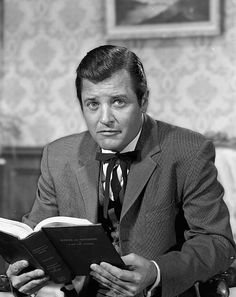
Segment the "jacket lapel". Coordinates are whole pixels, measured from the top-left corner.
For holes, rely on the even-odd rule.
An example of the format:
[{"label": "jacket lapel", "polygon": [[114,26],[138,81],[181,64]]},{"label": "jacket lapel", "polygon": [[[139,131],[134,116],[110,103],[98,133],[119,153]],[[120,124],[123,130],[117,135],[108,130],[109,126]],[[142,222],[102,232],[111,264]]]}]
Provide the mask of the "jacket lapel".
[{"label": "jacket lapel", "polygon": [[132,164],[128,177],[128,180],[124,200],[121,215],[121,220],[139,196],[142,190],[148,181],[153,172],[157,166],[158,162],[158,157],[157,155],[160,151],[160,147],[158,139],[158,130],[157,123],[146,115],[141,135],[137,145],[137,149],[141,150],[141,161]]},{"label": "jacket lapel", "polygon": [[88,140],[84,139],[81,143],[83,143],[79,149],[79,162],[76,172],[77,179],[84,203],[86,212],[87,219],[93,222],[97,222],[98,204],[99,178],[99,174],[100,170],[99,161],[96,161],[96,152],[98,151],[98,147],[88,134]]}]

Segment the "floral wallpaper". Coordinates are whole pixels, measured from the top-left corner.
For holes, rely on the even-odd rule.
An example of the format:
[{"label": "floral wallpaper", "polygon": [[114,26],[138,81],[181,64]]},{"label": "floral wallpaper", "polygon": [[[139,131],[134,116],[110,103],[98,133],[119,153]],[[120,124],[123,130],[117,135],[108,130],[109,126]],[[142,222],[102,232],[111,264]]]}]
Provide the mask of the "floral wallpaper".
[{"label": "floral wallpaper", "polygon": [[3,67],[3,2],[0,0],[0,99],[2,96],[2,83]]},{"label": "floral wallpaper", "polygon": [[148,111],[153,117],[195,130],[204,133],[208,131],[225,132],[230,136],[236,136],[236,0],[226,0],[222,14],[224,30],[220,36],[212,37],[157,39],[149,40],[108,41],[106,37],[105,22],[105,0],[4,0],[4,76],[2,82],[2,98],[0,98],[0,108],[5,113],[18,119],[20,132],[19,139],[9,136],[6,142],[19,145],[40,146],[59,137],[86,129],[75,93],[74,81],[76,68],[82,57],[92,48],[105,43],[113,43],[127,46],[138,54],[142,60],[148,77],[151,96]]}]

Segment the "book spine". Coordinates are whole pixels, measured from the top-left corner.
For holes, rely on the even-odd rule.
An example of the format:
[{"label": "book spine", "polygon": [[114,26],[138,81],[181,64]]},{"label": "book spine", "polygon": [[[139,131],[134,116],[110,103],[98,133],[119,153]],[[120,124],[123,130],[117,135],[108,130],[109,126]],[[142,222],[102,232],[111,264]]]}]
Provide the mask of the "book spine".
[{"label": "book spine", "polygon": [[20,241],[23,245],[37,261],[45,271],[51,278],[55,283],[64,283],[68,282],[73,279],[72,273],[64,261],[58,253],[55,248],[52,244],[47,238],[45,234],[40,230],[39,232],[33,233],[26,238]]}]

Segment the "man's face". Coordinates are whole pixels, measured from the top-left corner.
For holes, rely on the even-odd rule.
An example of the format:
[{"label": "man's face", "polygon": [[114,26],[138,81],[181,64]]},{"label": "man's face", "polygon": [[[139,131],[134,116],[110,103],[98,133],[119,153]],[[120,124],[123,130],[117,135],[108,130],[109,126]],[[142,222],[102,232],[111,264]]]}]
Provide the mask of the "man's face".
[{"label": "man's face", "polygon": [[109,78],[97,83],[84,79],[82,83],[82,104],[84,117],[89,131],[94,139],[98,144],[102,148],[114,151],[120,151],[126,147],[135,137],[139,132],[142,122],[142,112],[146,111],[147,104],[146,99],[143,99],[142,106],[139,106],[136,94],[133,89],[131,79],[129,73],[124,69],[116,72]]}]

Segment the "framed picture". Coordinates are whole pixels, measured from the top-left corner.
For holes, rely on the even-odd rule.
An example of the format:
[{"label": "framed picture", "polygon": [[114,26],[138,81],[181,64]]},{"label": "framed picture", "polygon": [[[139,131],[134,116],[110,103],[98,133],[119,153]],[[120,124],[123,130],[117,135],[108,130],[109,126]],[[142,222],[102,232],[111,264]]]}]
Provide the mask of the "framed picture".
[{"label": "framed picture", "polygon": [[152,38],[177,37],[196,36],[219,35],[221,27],[220,20],[220,0],[106,0],[107,34],[108,39],[129,39]]}]

